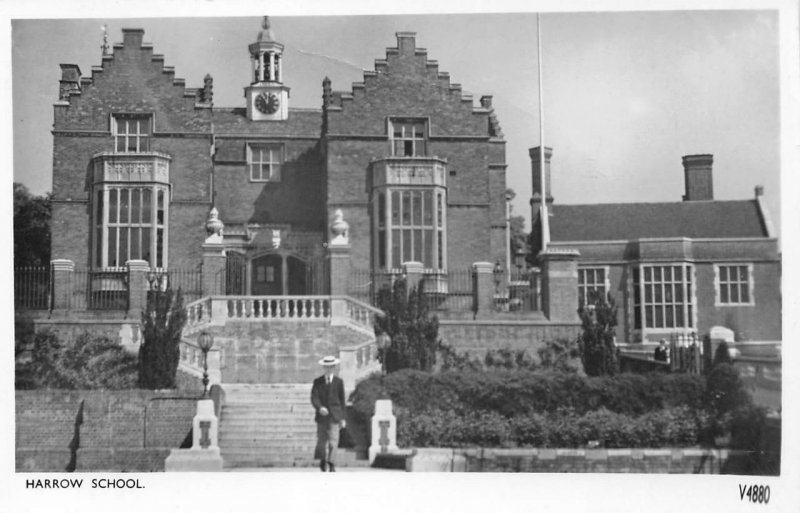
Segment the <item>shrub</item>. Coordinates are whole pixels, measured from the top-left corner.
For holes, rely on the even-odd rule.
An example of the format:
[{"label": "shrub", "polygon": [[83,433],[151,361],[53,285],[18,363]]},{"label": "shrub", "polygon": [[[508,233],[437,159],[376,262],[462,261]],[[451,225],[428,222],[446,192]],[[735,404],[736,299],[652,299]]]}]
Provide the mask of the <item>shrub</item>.
[{"label": "shrub", "polygon": [[25,388],[97,389],[123,389],[135,387],[137,378],[136,357],[128,353],[114,341],[106,337],[92,337],[87,333],[82,334],[73,340],[65,342],[60,341],[56,334],[48,331],[35,334],[31,354],[31,361],[17,372],[22,376],[27,376],[27,380],[22,383]]},{"label": "shrub", "polygon": [[659,409],[682,406],[698,409],[704,406],[704,378],[698,375],[653,373],[649,375],[623,374],[611,377],[589,377],[576,374],[525,371],[463,372],[447,371],[434,374],[409,369],[384,376],[374,375],[360,382],[351,396],[357,415],[366,423],[374,413],[374,401],[382,396],[382,390],[395,406],[407,408],[413,415],[428,410],[451,410],[457,413],[476,411],[494,411],[506,417],[513,417],[555,411],[561,408],[571,408],[580,415],[603,407],[612,412],[636,415]]},{"label": "shrub", "polygon": [[538,350],[538,354],[540,362],[540,367],[545,370],[573,373],[583,373],[583,366],[581,360],[580,348],[577,341],[568,339],[560,339],[555,341],[547,341],[544,346]]},{"label": "shrub", "polygon": [[725,364],[732,364],[732,361],[730,357],[728,342],[722,341],[717,347],[713,358],[712,369],[718,364],[724,363]]},{"label": "shrub", "polygon": [[697,445],[708,427],[709,417],[702,412],[685,407],[660,410],[637,416],[616,413],[602,408],[582,415],[569,407],[545,414],[531,414],[507,418],[494,412],[477,411],[460,414],[450,410],[429,410],[415,414],[401,408],[398,415],[398,445],[406,447],[513,447],[574,448],[585,447],[591,442],[599,442],[600,446],[610,448],[684,447]]},{"label": "shrub", "polygon": [[174,388],[176,375],[180,357],[179,347],[183,328],[187,319],[187,314],[183,306],[183,298],[180,288],[175,295],[172,290],[163,291],[151,291],[148,295],[146,311],[142,313],[142,325],[143,341],[139,353],[139,386],[148,389],[161,389]]},{"label": "shrub", "polygon": [[751,404],[751,399],[739,377],[738,371],[733,365],[725,363],[720,363],[715,366],[708,375],[706,384],[705,399],[707,407],[718,414],[730,412],[741,406],[747,406]]}]

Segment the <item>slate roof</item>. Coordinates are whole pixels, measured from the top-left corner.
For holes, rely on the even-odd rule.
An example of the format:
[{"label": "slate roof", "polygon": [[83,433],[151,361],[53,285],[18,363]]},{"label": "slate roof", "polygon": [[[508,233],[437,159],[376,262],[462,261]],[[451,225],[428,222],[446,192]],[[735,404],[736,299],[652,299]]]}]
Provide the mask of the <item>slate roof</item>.
[{"label": "slate roof", "polygon": [[644,238],[727,238],[768,237],[756,200],[740,200],[735,201],[695,201],[660,203],[627,203],[580,205],[561,205],[555,204],[550,207],[550,229],[552,241],[630,240]]},{"label": "slate roof", "polygon": [[247,117],[245,108],[234,108],[220,109],[214,108],[213,113],[214,129],[217,134],[243,134],[252,135],[320,137],[322,126],[322,111],[318,109],[289,109],[288,119],[284,121],[249,121]]}]

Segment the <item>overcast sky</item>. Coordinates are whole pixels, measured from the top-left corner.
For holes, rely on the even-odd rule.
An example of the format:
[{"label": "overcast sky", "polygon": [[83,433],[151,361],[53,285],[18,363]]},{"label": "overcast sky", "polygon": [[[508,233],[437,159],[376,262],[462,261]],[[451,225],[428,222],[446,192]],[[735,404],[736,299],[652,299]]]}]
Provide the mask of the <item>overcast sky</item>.
[{"label": "overcast sky", "polygon": [[[779,222],[779,72],[778,19],[776,11],[678,11],[634,13],[551,13],[542,15],[543,71],[546,145],[553,147],[552,194],[558,203],[679,201],[684,191],[681,157],[690,153],[713,153],[715,199],[751,199],[755,185],[763,184],[775,222]],[[416,31],[418,44],[476,100],[490,93],[507,140],[508,185],[518,193],[513,210],[528,217],[531,180],[528,148],[539,145],[535,13],[392,16],[271,17],[276,38],[285,45],[285,83],[291,87],[291,106],[320,108],[321,79],[329,75],[336,90],[348,90],[395,42],[395,31]],[[250,65],[247,45],[256,39],[261,20],[256,16],[229,18],[12,20],[14,177],[38,194],[51,189],[53,103],[58,97],[59,63],[77,63],[86,76],[101,60],[102,26],[107,23],[110,43],[122,41],[122,27],[144,28],[146,40],[190,87],[199,87],[206,72],[214,77],[215,106],[244,106],[243,89],[249,82]]]}]

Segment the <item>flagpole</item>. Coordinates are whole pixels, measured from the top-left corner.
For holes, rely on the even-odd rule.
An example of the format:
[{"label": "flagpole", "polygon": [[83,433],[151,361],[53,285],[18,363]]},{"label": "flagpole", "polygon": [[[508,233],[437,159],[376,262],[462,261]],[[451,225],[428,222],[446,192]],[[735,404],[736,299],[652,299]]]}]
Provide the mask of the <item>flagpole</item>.
[{"label": "flagpole", "polygon": [[540,185],[541,197],[540,214],[542,251],[546,250],[550,242],[549,219],[546,202],[546,182],[544,125],[543,92],[542,67],[541,34],[540,14],[537,12],[537,49],[538,71],[539,122],[540,138],[539,144],[540,152]]}]

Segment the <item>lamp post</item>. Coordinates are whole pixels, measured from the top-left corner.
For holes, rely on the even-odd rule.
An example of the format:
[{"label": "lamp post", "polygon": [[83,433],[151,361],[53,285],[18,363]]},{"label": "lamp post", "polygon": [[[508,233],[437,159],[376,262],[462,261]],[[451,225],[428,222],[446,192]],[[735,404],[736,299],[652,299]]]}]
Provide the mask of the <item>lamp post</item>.
[{"label": "lamp post", "polygon": [[381,367],[382,375],[386,375],[386,354],[387,350],[391,343],[391,338],[385,331],[377,336],[376,340],[381,356]]},{"label": "lamp post", "polygon": [[214,341],[213,335],[204,330],[198,337],[198,344],[203,353],[203,375],[202,382],[204,387],[203,394],[203,399],[208,398],[208,385],[209,381],[208,376],[207,356],[210,349],[212,348]]}]

